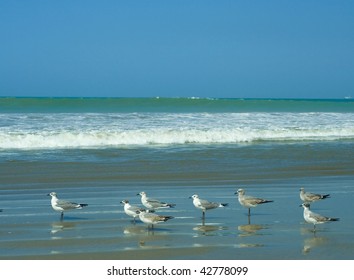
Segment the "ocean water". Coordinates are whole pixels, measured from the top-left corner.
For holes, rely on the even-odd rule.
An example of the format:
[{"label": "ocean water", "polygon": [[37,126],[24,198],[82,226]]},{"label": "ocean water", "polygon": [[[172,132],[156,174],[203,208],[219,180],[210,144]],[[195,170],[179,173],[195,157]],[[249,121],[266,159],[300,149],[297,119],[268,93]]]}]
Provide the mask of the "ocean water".
[{"label": "ocean water", "polygon": [[[5,259],[261,259],[352,259],[354,255],[354,222],[352,218],[354,191],[354,102],[350,100],[284,100],[176,98],[0,98],[0,210],[0,258]],[[151,196],[178,204],[175,208],[162,210],[161,213],[176,217],[150,231],[140,222],[133,224],[123,211],[120,201],[127,198],[134,204],[141,204],[136,194],[143,190]],[[341,221],[320,225],[315,234],[311,231],[313,227],[303,221],[299,187],[321,193],[331,193],[331,198],[315,203],[311,209],[324,215],[338,217]],[[46,194],[55,190],[61,198],[89,204],[87,208],[65,214],[64,222],[59,220],[59,213],[53,212]],[[262,205],[252,210],[251,220],[246,216],[247,211],[238,204],[235,192],[240,186],[250,194],[274,200],[272,204]],[[207,212],[206,221],[201,221],[201,212],[194,208],[189,197],[195,193],[205,199],[229,203],[228,207]]]},{"label": "ocean water", "polygon": [[149,98],[145,99],[129,98],[89,98],[85,99],[73,98],[0,98],[0,149],[6,150],[17,149],[53,149],[92,148],[97,149],[133,147],[131,146],[152,147],[159,145],[187,145],[191,144],[212,145],[219,145],[267,142],[281,143],[291,141],[295,142],[308,141],[342,141],[354,139],[354,102],[346,100],[249,100],[227,99],[188,99],[184,98],[170,99]]}]

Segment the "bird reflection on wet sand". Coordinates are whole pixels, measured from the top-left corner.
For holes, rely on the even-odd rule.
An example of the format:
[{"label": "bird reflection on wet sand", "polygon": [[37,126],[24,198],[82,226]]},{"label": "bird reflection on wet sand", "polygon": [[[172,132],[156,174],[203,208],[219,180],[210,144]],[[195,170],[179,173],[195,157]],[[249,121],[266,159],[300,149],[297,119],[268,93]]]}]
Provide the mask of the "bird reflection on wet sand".
[{"label": "bird reflection on wet sand", "polygon": [[124,235],[129,236],[137,236],[141,235],[146,236],[151,236],[155,235],[159,236],[166,235],[171,232],[171,230],[162,228],[156,228],[153,230],[150,229],[144,226],[140,226],[134,225],[132,226],[128,226],[123,228],[123,231]]},{"label": "bird reflection on wet sand", "polygon": [[305,238],[303,244],[302,254],[305,255],[310,253],[313,248],[324,246],[329,243],[329,239],[327,237],[317,236],[316,233],[311,230],[310,230],[307,228],[301,228],[301,235],[304,235],[313,234],[313,236],[308,238]]},{"label": "bird reflection on wet sand", "polygon": [[202,235],[207,236],[216,235],[218,231],[223,231],[228,229],[228,227],[215,225],[209,225],[201,224],[203,225],[199,225],[193,228],[194,231],[196,231]]},{"label": "bird reflection on wet sand", "polygon": [[263,229],[266,229],[267,227],[262,225],[256,224],[245,224],[247,225],[242,225],[238,226],[238,230],[242,232],[242,233],[239,234],[240,237],[256,235],[260,233],[257,233],[257,232]]},{"label": "bird reflection on wet sand", "polygon": [[53,222],[52,225],[51,233],[54,234],[55,234],[62,231],[69,229],[73,229],[76,225],[76,223],[74,222],[65,222],[61,221],[59,222]]},{"label": "bird reflection on wet sand", "polygon": [[328,243],[328,239],[324,237],[313,237],[304,240],[304,244],[302,252],[304,254],[308,254],[313,248],[322,246]]},{"label": "bird reflection on wet sand", "polygon": [[251,216],[248,216],[248,223],[244,225],[240,225],[238,226],[238,230],[242,232],[242,233],[239,234],[240,237],[250,236],[255,235],[257,235],[259,230],[266,229],[267,227],[263,225],[257,224],[251,224]]},{"label": "bird reflection on wet sand", "polygon": [[147,232],[146,227],[142,226],[138,226],[134,225],[135,226],[128,226],[123,229],[123,230],[124,235],[130,236],[139,235],[145,234]]}]

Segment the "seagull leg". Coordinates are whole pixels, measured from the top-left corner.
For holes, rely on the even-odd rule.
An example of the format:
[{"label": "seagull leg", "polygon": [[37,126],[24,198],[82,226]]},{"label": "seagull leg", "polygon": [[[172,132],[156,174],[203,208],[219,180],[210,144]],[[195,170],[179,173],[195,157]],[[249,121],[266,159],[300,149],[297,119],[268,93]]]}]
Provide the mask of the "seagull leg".
[{"label": "seagull leg", "polygon": [[250,208],[248,208],[248,215],[250,218],[251,213],[250,215]]},{"label": "seagull leg", "polygon": [[202,213],[202,226],[206,225],[205,224],[205,210],[203,210]]},{"label": "seagull leg", "polygon": [[60,222],[61,221],[63,221],[64,216],[64,212],[61,212]]}]

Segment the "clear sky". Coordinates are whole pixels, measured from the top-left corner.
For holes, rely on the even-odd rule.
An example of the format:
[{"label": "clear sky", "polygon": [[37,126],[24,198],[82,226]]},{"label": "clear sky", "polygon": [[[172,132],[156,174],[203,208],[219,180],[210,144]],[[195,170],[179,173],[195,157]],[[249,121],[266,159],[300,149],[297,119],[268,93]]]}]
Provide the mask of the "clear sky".
[{"label": "clear sky", "polygon": [[0,0],[0,96],[52,96],[189,97],[264,98],[341,98],[354,95],[354,0],[299,0],[295,1],[261,0],[123,0],[63,0],[59,1],[49,0]]}]

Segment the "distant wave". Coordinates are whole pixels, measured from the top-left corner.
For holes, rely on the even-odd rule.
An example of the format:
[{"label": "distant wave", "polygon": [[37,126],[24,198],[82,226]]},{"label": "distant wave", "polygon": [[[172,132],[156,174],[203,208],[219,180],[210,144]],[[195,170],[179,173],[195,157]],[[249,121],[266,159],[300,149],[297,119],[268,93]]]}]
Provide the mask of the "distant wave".
[{"label": "distant wave", "polygon": [[327,100],[327,99],[251,99],[235,98],[222,98],[182,97],[168,98],[164,97],[144,98],[72,98],[68,97],[54,98],[28,98],[4,97],[0,99],[0,113],[80,113],[84,112],[101,113],[140,112],[172,112],[176,113],[187,112],[208,112],[213,113],[220,112],[354,112],[354,100],[350,99]]}]

